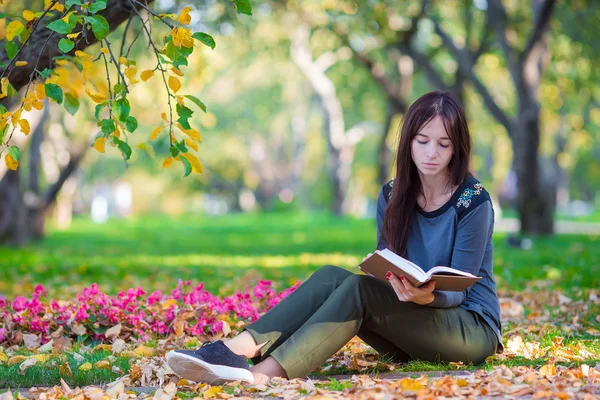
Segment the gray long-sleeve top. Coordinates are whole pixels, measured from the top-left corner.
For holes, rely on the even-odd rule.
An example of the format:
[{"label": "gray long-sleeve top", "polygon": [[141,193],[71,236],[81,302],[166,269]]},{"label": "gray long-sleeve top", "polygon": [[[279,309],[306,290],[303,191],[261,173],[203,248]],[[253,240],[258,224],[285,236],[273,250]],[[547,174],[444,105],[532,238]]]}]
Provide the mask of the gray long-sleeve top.
[{"label": "gray long-sleeve top", "polygon": [[[448,266],[483,278],[463,292],[434,291],[435,300],[427,306],[438,308],[460,307],[479,314],[494,331],[499,339],[498,353],[503,351],[499,304],[493,272],[493,248],[492,237],[494,222],[494,212],[489,194],[478,180],[469,175],[446,204],[433,212],[425,212],[418,205],[412,220],[407,246],[407,258],[426,271],[437,265]],[[378,250],[386,248],[385,237],[380,241],[381,230],[388,201],[392,194],[394,179],[383,186],[378,198],[376,219]]]}]

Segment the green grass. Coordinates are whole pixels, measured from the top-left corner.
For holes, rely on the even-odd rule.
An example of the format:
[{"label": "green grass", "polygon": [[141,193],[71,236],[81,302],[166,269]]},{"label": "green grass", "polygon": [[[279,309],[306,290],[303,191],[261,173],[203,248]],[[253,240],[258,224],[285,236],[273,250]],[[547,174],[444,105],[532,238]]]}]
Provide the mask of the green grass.
[{"label": "green grass", "polygon": [[[96,281],[106,293],[113,294],[127,288],[141,286],[147,291],[174,289],[179,278],[204,283],[211,292],[225,294],[255,283],[259,278],[272,280],[280,287],[286,287],[306,277],[326,263],[352,268],[375,246],[375,221],[349,218],[336,218],[326,214],[295,214],[239,215],[211,217],[189,215],[181,217],[154,216],[112,221],[104,225],[98,225],[86,219],[76,219],[70,230],[64,232],[50,229],[45,240],[19,249],[0,247],[0,294],[11,296],[31,293],[35,284],[42,283],[48,288],[50,297],[67,297]],[[564,235],[547,238],[533,238],[534,248],[529,251],[507,248],[504,234],[495,234],[495,273],[500,287],[523,288],[532,280],[552,280],[562,289],[600,287],[600,241],[598,236],[578,235]]]},{"label": "green grass", "polygon": [[[45,363],[37,363],[26,370],[24,375],[19,374],[19,364],[8,366],[5,362],[0,367],[0,388],[16,388],[38,386],[51,386],[59,384],[62,377],[71,387],[106,383],[118,379],[121,375],[105,369],[92,368],[90,371],[84,371],[77,369],[86,362],[90,362],[92,365],[97,362],[106,359],[111,353],[107,351],[96,351],[88,354],[83,354],[84,360],[79,362],[73,355],[73,352],[65,352],[66,362],[69,366],[72,372],[72,376],[60,373],[60,367],[64,362],[57,357]],[[111,367],[116,366],[126,373],[128,372],[133,359],[126,357],[116,357],[116,360],[110,363]],[[20,352],[24,355],[31,355],[31,352]]]}]

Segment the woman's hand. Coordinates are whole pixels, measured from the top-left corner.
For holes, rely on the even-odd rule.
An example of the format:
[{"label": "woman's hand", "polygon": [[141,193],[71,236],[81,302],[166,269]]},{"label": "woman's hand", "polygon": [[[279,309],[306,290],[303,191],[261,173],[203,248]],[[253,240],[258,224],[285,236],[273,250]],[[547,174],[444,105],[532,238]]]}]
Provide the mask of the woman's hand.
[{"label": "woman's hand", "polygon": [[424,305],[431,303],[435,299],[435,295],[432,293],[435,289],[435,282],[431,281],[426,285],[419,288],[412,285],[408,280],[401,276],[400,278],[388,271],[386,277],[391,284],[400,301],[407,302],[413,302],[417,304]]}]

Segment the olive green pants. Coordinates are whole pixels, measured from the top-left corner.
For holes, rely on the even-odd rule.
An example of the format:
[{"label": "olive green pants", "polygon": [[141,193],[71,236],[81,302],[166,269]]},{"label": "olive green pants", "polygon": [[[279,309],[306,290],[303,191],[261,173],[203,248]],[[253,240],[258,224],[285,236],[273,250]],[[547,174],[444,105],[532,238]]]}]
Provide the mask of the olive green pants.
[{"label": "olive green pants", "polygon": [[497,339],[492,329],[476,314],[459,307],[444,309],[423,306],[410,302],[401,302],[389,284],[374,277],[354,273],[335,266],[323,266],[293,292],[246,329],[259,345],[265,343],[258,356],[252,359],[255,364],[271,356],[283,367],[289,379],[303,377],[321,365],[356,335],[381,354],[390,357],[396,362],[406,361],[414,359],[437,362],[447,361],[479,364],[496,351]]}]

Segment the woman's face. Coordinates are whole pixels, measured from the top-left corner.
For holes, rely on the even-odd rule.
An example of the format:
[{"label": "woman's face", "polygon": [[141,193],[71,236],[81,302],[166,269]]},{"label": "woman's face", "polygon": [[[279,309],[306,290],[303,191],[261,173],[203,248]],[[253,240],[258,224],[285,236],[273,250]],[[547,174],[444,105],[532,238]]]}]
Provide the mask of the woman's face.
[{"label": "woman's face", "polygon": [[454,152],[453,144],[447,134],[441,118],[437,116],[423,126],[413,139],[411,145],[411,153],[413,161],[422,175],[431,176],[435,176],[441,173],[446,174],[448,165]]}]

